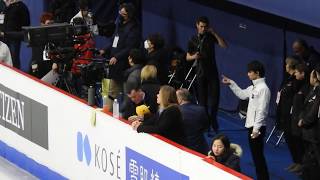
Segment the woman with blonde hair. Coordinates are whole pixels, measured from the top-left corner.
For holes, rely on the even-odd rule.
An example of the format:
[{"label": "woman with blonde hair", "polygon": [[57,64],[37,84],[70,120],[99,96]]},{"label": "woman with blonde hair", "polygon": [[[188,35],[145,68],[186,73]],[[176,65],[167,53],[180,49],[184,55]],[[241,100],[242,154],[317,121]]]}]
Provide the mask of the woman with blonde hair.
[{"label": "woman with blonde hair", "polygon": [[142,122],[140,121],[136,121],[132,123],[133,130],[137,130],[137,132],[156,133],[161,135],[177,143],[181,144],[185,144],[184,141],[185,137],[183,129],[182,119],[182,115],[177,104],[177,99],[175,90],[173,87],[165,85],[161,87],[157,96],[157,103],[159,104],[159,108],[158,113],[154,116],[148,119],[146,119]]},{"label": "woman with blonde hair", "polygon": [[160,89],[160,84],[158,80],[157,79],[157,70],[156,66],[152,65],[147,65],[143,67],[141,71],[141,87],[142,91],[146,93],[150,98],[154,100],[154,102],[153,106],[156,107],[157,107],[157,105],[155,101],[157,99],[157,95]]}]

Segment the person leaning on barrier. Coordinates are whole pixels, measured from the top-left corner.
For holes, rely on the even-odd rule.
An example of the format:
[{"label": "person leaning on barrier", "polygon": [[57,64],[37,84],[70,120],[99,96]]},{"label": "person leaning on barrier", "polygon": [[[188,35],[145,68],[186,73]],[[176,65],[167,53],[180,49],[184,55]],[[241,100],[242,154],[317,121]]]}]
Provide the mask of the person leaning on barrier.
[{"label": "person leaning on barrier", "polygon": [[208,153],[208,155],[206,159],[211,159],[230,168],[235,170],[239,172],[241,171],[240,164],[240,158],[242,154],[242,149],[239,145],[230,143],[229,138],[226,136],[222,134],[217,134],[213,139],[211,145],[211,149]]},{"label": "person leaning on barrier", "polygon": [[151,113],[156,113],[157,109],[156,103],[156,99],[153,98],[149,93],[142,90],[141,86],[140,86],[137,84],[132,84],[132,86],[127,86],[128,90],[126,93],[129,99],[125,105],[122,110],[121,109],[124,118],[130,120],[128,121],[132,121],[136,120],[135,117],[131,117],[136,115],[136,107],[145,104],[143,105],[149,106]]},{"label": "person leaning on barrier", "polygon": [[320,132],[319,134],[320,128],[319,118],[320,112],[320,69],[316,69],[311,72],[310,77],[310,84],[312,88],[310,92],[307,96],[304,102],[302,112],[301,110],[298,126],[302,128],[302,136],[305,146],[305,150],[303,159],[302,178],[306,180],[313,179],[320,179],[320,171],[319,173],[320,165]]},{"label": "person leaning on barrier", "polygon": [[182,120],[182,115],[179,108],[177,104],[177,99],[175,90],[173,87],[165,85],[161,87],[159,93],[157,97],[157,103],[159,104],[159,108],[157,114],[151,117],[142,121],[137,120],[131,123],[133,129],[140,133],[142,132],[149,133],[154,133],[158,134],[175,142],[182,145],[185,145],[185,137]]},{"label": "person leaning on barrier", "polygon": [[269,180],[269,175],[268,170],[266,162],[264,155],[264,138],[266,130],[268,112],[271,93],[266,83],[264,78],[265,72],[263,65],[257,61],[253,61],[248,64],[248,78],[252,81],[253,85],[250,86],[245,89],[242,89],[232,80],[223,75],[222,82],[224,84],[229,85],[230,88],[237,97],[241,99],[249,99],[249,101],[245,125],[248,131],[248,136],[249,144],[252,156],[256,168],[257,180]]},{"label": "person leaning on barrier", "polygon": [[179,89],[176,91],[178,103],[182,114],[183,120],[183,125],[186,138],[186,145],[187,147],[203,154],[207,153],[209,148],[203,133],[207,130],[208,126],[208,117],[206,111],[203,107],[196,104],[192,103],[192,99],[191,95],[187,89]]}]

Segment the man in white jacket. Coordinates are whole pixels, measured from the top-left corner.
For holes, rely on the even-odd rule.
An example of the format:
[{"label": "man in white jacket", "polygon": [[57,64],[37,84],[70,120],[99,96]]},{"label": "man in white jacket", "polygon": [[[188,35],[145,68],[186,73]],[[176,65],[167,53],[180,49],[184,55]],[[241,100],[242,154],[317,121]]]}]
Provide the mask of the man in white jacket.
[{"label": "man in white jacket", "polygon": [[222,78],[222,83],[227,84],[236,96],[242,100],[249,99],[249,104],[248,104],[246,121],[245,126],[248,130],[248,136],[250,148],[252,156],[256,168],[257,180],[268,180],[269,178],[268,170],[265,159],[263,150],[264,146],[264,139],[266,128],[266,123],[269,106],[270,96],[270,91],[268,87],[265,82],[265,77],[264,79],[265,71],[263,65],[257,61],[253,61],[248,64],[248,76],[251,81],[253,85],[250,86],[245,89],[241,89],[234,81],[224,76]]}]

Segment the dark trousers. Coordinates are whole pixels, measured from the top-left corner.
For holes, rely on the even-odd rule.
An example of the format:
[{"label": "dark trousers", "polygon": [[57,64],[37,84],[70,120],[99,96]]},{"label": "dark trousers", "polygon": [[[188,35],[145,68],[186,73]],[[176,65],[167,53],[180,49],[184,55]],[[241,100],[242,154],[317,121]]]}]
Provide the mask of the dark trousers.
[{"label": "dark trousers", "polygon": [[256,170],[257,179],[260,180],[269,180],[269,175],[267,166],[266,161],[264,155],[264,138],[266,129],[267,128],[263,126],[259,130],[261,134],[256,138],[252,139],[251,136],[251,135],[253,128],[248,128],[248,137],[250,149],[254,163]]},{"label": "dark trousers", "polygon": [[303,153],[304,149],[303,146],[300,145],[304,143],[303,142],[302,137],[295,136],[293,135],[293,131],[291,125],[291,119],[289,118],[290,121],[283,121],[283,127],[284,137],[286,142],[293,161],[295,163],[301,164],[302,162]]},{"label": "dark trousers", "polygon": [[11,55],[13,63],[13,66],[18,69],[20,69],[20,50],[21,42],[19,41],[10,40],[6,42],[10,50]]},{"label": "dark trousers", "polygon": [[205,107],[209,116],[210,123],[212,127],[216,132],[219,128],[218,124],[217,119],[217,114],[219,103],[220,93],[220,89],[219,78],[214,76],[219,76],[217,75],[216,75],[208,77],[206,76],[201,76],[197,78],[198,88],[198,93],[197,91],[199,104]]},{"label": "dark trousers", "polygon": [[309,142],[305,142],[305,152],[303,158],[303,168],[302,179],[305,180],[319,180],[320,178],[320,172],[319,155],[319,146],[318,146],[315,144]]},{"label": "dark trousers", "polygon": [[285,129],[284,132],[284,137],[286,142],[293,161],[295,163],[301,164],[302,163],[302,159],[304,151],[304,147],[302,146],[303,142],[302,138],[297,136],[292,135],[291,130],[289,129]]}]

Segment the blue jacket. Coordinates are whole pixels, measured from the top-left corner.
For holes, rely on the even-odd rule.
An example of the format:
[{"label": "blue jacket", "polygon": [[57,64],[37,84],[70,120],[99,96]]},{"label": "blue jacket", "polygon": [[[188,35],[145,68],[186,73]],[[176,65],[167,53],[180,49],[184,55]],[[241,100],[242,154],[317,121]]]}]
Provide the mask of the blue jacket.
[{"label": "blue jacket", "polygon": [[208,145],[204,137],[203,133],[208,127],[209,122],[207,114],[204,107],[191,103],[187,103],[179,106],[182,114],[183,120],[184,131],[186,136],[186,139],[187,147],[203,154],[206,154],[208,151]]}]

